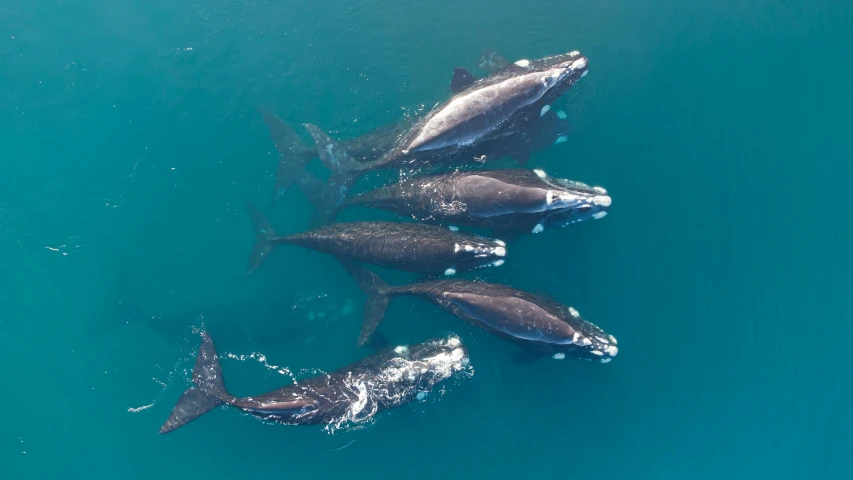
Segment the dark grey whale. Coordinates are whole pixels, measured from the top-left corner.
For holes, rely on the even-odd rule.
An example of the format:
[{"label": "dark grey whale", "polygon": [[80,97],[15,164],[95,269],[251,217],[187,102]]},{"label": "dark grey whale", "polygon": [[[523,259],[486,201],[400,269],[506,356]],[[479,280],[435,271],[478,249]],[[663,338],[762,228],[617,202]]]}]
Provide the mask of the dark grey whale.
[{"label": "dark grey whale", "polygon": [[421,399],[439,383],[470,369],[467,349],[456,335],[448,335],[421,343],[384,350],[333,372],[306,379],[301,379],[293,384],[257,396],[236,397],[227,392],[215,344],[207,333],[202,333],[202,341],[193,371],[194,386],[185,391],[160,429],[161,434],[172,432],[220,405],[235,407],[261,418],[289,425],[340,424],[350,420],[364,420],[383,410],[398,407]]},{"label": "dark grey whale", "polygon": [[564,179],[551,178],[542,170],[505,169],[501,170],[472,170],[413,177],[343,200],[341,209],[356,206],[382,209],[422,221],[482,228],[503,234],[538,233],[548,228],[574,224],[589,220],[603,218],[609,211],[612,200],[604,189]]},{"label": "dark grey whale", "polygon": [[352,263],[342,262],[348,272],[368,297],[364,310],[364,317],[358,344],[365,345],[371,338],[383,318],[388,305],[393,298],[400,296],[415,296],[429,301],[445,311],[469,323],[522,347],[532,358],[550,356],[556,359],[572,358],[597,361],[608,363],[618,354],[617,339],[583,317],[574,308],[565,306],[553,300],[504,285],[482,282],[452,279],[420,282],[402,286],[389,286],[374,273],[361,266]]},{"label": "dark grey whale", "polygon": [[418,223],[380,222],[354,222],[336,223],[289,236],[277,236],[262,213],[251,202],[246,202],[256,239],[246,271],[247,275],[258,269],[276,245],[286,244],[304,247],[334,256],[338,259],[369,263],[383,267],[431,275],[451,275],[479,268],[503,265],[507,252],[506,245],[503,241],[490,239],[437,226]]}]

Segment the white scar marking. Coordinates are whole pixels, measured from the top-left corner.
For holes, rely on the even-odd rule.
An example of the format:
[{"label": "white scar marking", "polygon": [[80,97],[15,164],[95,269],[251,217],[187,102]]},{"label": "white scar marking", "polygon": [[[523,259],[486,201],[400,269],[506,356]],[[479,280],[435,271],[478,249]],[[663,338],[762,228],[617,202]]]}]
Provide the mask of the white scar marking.
[{"label": "white scar marking", "polygon": [[451,276],[449,275],[454,275],[456,272],[457,271],[453,268],[449,268],[445,270],[444,275]]},{"label": "white scar marking", "polygon": [[459,230],[460,229],[456,226],[452,226],[452,225],[448,227],[449,229],[450,230],[455,232]]},{"label": "white scar marking", "polygon": [[544,116],[550,109],[551,108],[550,105],[547,105],[543,106],[540,112],[540,117]]},{"label": "white scar marking", "polygon": [[618,348],[615,346],[612,345],[606,348],[605,347],[605,352],[606,352],[611,356],[616,356],[618,353]]},{"label": "white scar marking", "polygon": [[598,356],[602,356],[603,354],[604,353],[598,350],[592,350],[591,353]]},{"label": "white scar marking", "polygon": [[569,313],[574,317],[579,317],[579,313],[575,308],[571,307],[569,307]]},{"label": "white scar marking", "polygon": [[565,359],[565,353],[555,353],[552,358],[556,360],[561,360]]},{"label": "white scar marking", "polygon": [[589,201],[594,205],[604,207],[610,207],[612,203],[611,197],[606,195],[596,195]]},{"label": "white scar marking", "polygon": [[561,110],[557,112],[557,116],[562,120],[565,120],[567,117],[567,113]]},{"label": "white scar marking", "polygon": [[543,170],[539,169],[534,169],[534,173],[539,177],[541,178],[545,178],[547,176],[545,172]]},{"label": "white scar marking", "polygon": [[493,253],[498,256],[502,257],[506,256],[507,251],[504,247],[500,246],[494,249]]},{"label": "white scar marking", "polygon": [[600,219],[606,216],[608,212],[606,211],[602,211],[594,214],[592,215],[593,219]]},{"label": "white scar marking", "polygon": [[564,135],[560,135],[555,141],[554,144],[560,144],[566,142],[568,139],[568,137]]},{"label": "white scar marking", "polygon": [[513,63],[518,66],[525,68],[529,66],[530,62],[530,61],[526,59],[522,59],[515,62]]},{"label": "white scar marking", "polygon": [[544,230],[544,226],[540,223],[541,224],[538,224],[533,228],[532,233],[534,233],[534,234],[542,232]]}]

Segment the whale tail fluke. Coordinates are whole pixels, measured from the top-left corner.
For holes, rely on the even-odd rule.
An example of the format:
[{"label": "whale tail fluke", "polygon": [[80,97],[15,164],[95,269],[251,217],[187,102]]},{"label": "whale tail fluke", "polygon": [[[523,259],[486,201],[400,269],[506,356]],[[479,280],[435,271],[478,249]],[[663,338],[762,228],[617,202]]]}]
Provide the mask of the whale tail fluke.
[{"label": "whale tail fluke", "polygon": [[263,214],[255,205],[247,201],[245,205],[250,216],[253,231],[256,238],[245,273],[245,277],[249,275],[259,268],[273,250],[274,246],[273,240],[275,239],[276,234]]},{"label": "whale tail fluke", "polygon": [[390,287],[378,275],[362,266],[351,262],[341,260],[342,265],[363,292],[369,296],[364,307],[362,327],[358,341],[358,346],[364,346],[370,344],[376,344],[382,337],[374,338],[378,325],[383,319],[391,298],[389,294]]},{"label": "whale tail fluke", "polygon": [[279,161],[276,172],[275,181],[275,189],[268,203],[268,208],[275,206],[288,190],[295,185],[299,187],[306,182],[306,177],[311,177],[306,168],[308,161],[316,155],[315,150],[304,143],[288,124],[275,114],[262,107],[257,108],[269,130],[271,138],[279,154]]},{"label": "whale tail fluke", "polygon": [[321,204],[317,206],[320,215],[327,221],[332,221],[337,214],[342,201],[346,198],[350,188],[355,182],[369,167],[365,164],[359,162],[352,158],[342,146],[335,142],[324,132],[314,124],[306,124],[305,127],[311,135],[316,145],[318,155],[323,164],[331,173],[326,183],[325,190]]},{"label": "whale tail fluke", "polygon": [[193,373],[193,381],[195,385],[184,392],[173,409],[168,419],[161,427],[159,433],[169,433],[194,420],[218,406],[227,403],[230,397],[225,388],[218,356],[211,338],[207,333],[203,331],[202,339]]}]

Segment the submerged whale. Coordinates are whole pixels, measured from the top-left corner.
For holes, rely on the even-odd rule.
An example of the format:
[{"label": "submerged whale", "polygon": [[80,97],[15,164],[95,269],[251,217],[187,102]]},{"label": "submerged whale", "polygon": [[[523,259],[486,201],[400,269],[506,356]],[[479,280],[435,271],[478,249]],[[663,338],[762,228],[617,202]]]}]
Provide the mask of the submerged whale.
[{"label": "submerged whale", "polygon": [[293,384],[257,396],[235,397],[226,390],[219,359],[213,341],[207,333],[202,333],[202,341],[193,371],[193,386],[183,393],[159,433],[169,433],[221,405],[235,407],[258,417],[288,425],[339,424],[351,420],[363,420],[371,417],[381,410],[398,407],[423,398],[436,385],[466,370],[470,371],[467,349],[458,337],[451,335],[408,346],[400,346],[380,352],[333,372],[308,379],[301,379]]},{"label": "submerged whale", "polygon": [[574,358],[609,363],[618,353],[617,340],[596,325],[585,319],[574,308],[565,306],[555,301],[504,285],[482,282],[450,279],[420,282],[402,286],[389,286],[374,273],[354,263],[342,262],[345,268],[368,297],[364,310],[364,317],[358,344],[362,346],[369,342],[383,318],[391,299],[398,296],[416,296],[431,302],[443,310],[463,320],[520,346],[533,358],[551,356],[555,359]]},{"label": "submerged whale", "polygon": [[421,273],[428,275],[451,275],[479,268],[503,265],[507,253],[506,244],[500,240],[493,240],[436,226],[417,223],[375,222],[355,222],[337,223],[293,235],[277,236],[264,215],[251,202],[246,202],[256,240],[246,270],[246,276],[257,270],[272,251],[275,246],[285,244],[300,246],[328,254],[342,260],[370,263],[383,267]]},{"label": "submerged whale", "polygon": [[539,233],[547,228],[564,226],[603,217],[609,212],[612,200],[604,189],[564,179],[550,178],[543,170],[506,169],[502,170],[472,170],[414,177],[343,200],[340,210],[356,206],[382,209],[423,221],[483,228],[502,233]]}]

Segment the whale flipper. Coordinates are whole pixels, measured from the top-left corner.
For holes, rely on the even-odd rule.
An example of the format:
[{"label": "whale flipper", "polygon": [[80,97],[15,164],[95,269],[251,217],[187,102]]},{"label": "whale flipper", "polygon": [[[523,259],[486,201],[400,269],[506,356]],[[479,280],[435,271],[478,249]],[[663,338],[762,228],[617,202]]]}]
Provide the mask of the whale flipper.
[{"label": "whale flipper", "polygon": [[474,84],[475,80],[472,74],[466,68],[456,67],[454,70],[450,86],[451,91],[455,94],[460,92],[468,88]]},{"label": "whale flipper", "polygon": [[379,276],[364,267],[348,261],[339,260],[349,274],[364,293],[369,295],[364,307],[362,327],[358,341],[358,346],[364,346],[370,342],[379,324],[383,319],[391,298],[385,293],[389,287]]},{"label": "whale flipper", "polygon": [[255,205],[248,201],[244,203],[250,216],[253,231],[256,238],[256,243],[254,244],[244,276],[248,276],[260,267],[265,260],[273,250],[274,245],[272,240],[276,237],[276,234],[263,214]]}]

